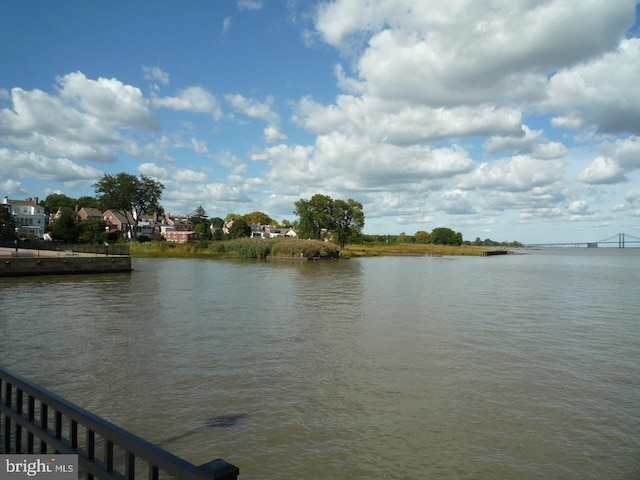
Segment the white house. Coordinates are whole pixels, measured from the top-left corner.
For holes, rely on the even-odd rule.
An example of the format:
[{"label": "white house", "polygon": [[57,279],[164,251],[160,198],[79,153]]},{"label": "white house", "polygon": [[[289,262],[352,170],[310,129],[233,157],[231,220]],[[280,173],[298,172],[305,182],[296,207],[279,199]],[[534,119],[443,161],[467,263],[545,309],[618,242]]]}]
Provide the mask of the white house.
[{"label": "white house", "polygon": [[38,198],[29,198],[23,201],[9,199],[5,196],[0,202],[4,207],[8,209],[14,218],[18,233],[31,233],[41,239],[44,237],[45,229],[45,216],[44,207],[38,205]]}]

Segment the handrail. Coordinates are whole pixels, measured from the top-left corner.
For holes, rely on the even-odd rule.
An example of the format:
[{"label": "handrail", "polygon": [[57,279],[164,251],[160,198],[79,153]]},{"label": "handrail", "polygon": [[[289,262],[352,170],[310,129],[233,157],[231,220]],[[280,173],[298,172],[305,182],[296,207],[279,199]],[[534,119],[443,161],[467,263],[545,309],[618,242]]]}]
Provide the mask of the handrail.
[{"label": "handrail", "polygon": [[[34,436],[40,440],[40,453],[47,453],[48,445],[59,453],[78,455],[79,466],[88,472],[88,478],[112,479],[117,478],[135,479],[136,458],[145,461],[148,465],[150,479],[158,479],[160,470],[180,479],[236,480],[239,474],[239,468],[221,459],[217,459],[200,466],[196,466],[84,409],[24,378],[0,367],[0,424],[4,424],[3,433],[0,429],[0,452],[11,453],[13,443],[15,453],[23,453],[22,449],[26,447],[27,453],[34,453]],[[125,473],[116,472],[114,465],[114,446],[123,449],[125,453]],[[96,456],[97,435],[104,445],[103,458]],[[79,425],[87,432],[84,448],[79,444]],[[68,436],[64,436],[62,431],[65,418],[69,428]],[[23,429],[28,432],[26,442],[22,435]],[[49,419],[54,424],[52,429],[49,425]],[[36,420],[38,410],[40,418]]]}]

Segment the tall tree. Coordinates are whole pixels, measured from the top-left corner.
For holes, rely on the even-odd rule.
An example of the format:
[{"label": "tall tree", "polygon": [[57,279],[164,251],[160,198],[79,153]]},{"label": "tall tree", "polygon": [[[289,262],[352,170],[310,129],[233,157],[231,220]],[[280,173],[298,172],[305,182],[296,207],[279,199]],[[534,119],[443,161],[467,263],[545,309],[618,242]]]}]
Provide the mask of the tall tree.
[{"label": "tall tree", "polygon": [[299,238],[321,239],[323,229],[329,230],[333,227],[332,214],[332,207],[333,201],[328,195],[315,194],[310,200],[300,199],[294,203],[295,207],[293,213],[299,216]]},{"label": "tall tree", "polygon": [[440,227],[433,230],[431,234],[431,242],[435,244],[450,245],[461,245],[463,242],[462,234],[445,227]]},{"label": "tall tree", "polygon": [[334,200],[325,195],[315,194],[310,200],[302,199],[294,203],[295,207],[294,214],[299,215],[299,237],[304,238],[321,239],[323,230],[333,233],[338,244],[342,247],[350,240],[361,234],[364,223],[364,215],[361,204],[353,199],[343,200]]},{"label": "tall tree", "polygon": [[195,225],[201,224],[205,224],[207,227],[209,223],[208,221],[208,217],[204,208],[200,205],[196,209],[192,214],[190,218],[191,222]]},{"label": "tall tree", "polygon": [[159,203],[164,188],[163,184],[143,175],[139,177],[122,172],[116,175],[105,174],[94,186],[98,199],[105,209],[112,209],[126,217],[127,212],[131,212],[136,222],[140,220],[140,215],[160,212],[162,208]]},{"label": "tall tree", "polygon": [[0,206],[0,240],[11,240],[15,239],[16,235],[15,231],[16,227],[15,221],[11,213],[6,207]]},{"label": "tall tree", "polygon": [[61,210],[61,215],[52,225],[52,235],[54,239],[69,243],[77,241],[79,235],[79,231],[74,210],[64,206]]},{"label": "tall tree", "polygon": [[249,224],[273,225],[275,221],[265,213],[257,211],[243,215],[245,216],[241,217]]},{"label": "tall tree", "polygon": [[55,214],[58,210],[62,210],[64,208],[75,208],[77,201],[75,198],[69,197],[63,194],[59,193],[55,193],[47,196],[40,204],[45,210],[45,214]]},{"label": "tall tree", "polygon": [[82,196],[77,199],[77,205],[82,208],[93,208],[100,209],[100,205],[98,201],[95,197],[89,196]]},{"label": "tall tree", "polygon": [[240,218],[234,220],[233,225],[229,229],[228,238],[238,238],[247,237],[251,235],[251,228],[244,219]]},{"label": "tall tree", "polygon": [[352,199],[345,201],[337,199],[333,203],[332,211],[334,224],[333,229],[338,241],[340,248],[344,247],[347,242],[356,240],[361,233],[364,223],[364,214],[362,210],[362,204]]}]

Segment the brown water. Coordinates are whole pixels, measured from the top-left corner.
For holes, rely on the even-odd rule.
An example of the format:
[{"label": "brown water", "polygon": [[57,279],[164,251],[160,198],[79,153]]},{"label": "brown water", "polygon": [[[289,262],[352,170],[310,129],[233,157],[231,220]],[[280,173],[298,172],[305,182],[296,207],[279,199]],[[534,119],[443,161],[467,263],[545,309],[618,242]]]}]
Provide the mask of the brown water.
[{"label": "brown water", "polygon": [[[239,466],[242,479],[417,479],[640,478],[640,249],[553,249],[525,255],[485,258],[374,258],[324,262],[162,260],[134,259],[134,274],[0,280],[0,364],[198,465],[219,456]],[[230,416],[229,424],[207,426],[207,419]]]}]

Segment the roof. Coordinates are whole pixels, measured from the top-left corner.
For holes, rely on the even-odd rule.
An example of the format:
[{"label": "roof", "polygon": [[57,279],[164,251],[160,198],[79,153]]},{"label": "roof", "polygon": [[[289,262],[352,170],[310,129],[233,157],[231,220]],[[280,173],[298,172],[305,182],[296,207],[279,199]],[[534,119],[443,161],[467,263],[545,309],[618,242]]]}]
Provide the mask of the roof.
[{"label": "roof", "polygon": [[107,216],[107,213],[109,213],[119,221],[117,222],[128,224],[134,224],[136,223],[131,213],[126,211],[127,215],[126,217],[120,212],[113,210],[109,210],[105,211],[104,216]]},{"label": "roof", "polygon": [[99,210],[95,208],[85,207],[84,207],[80,209],[80,210],[84,211],[87,217],[98,217],[102,218],[103,217],[103,213]]}]

